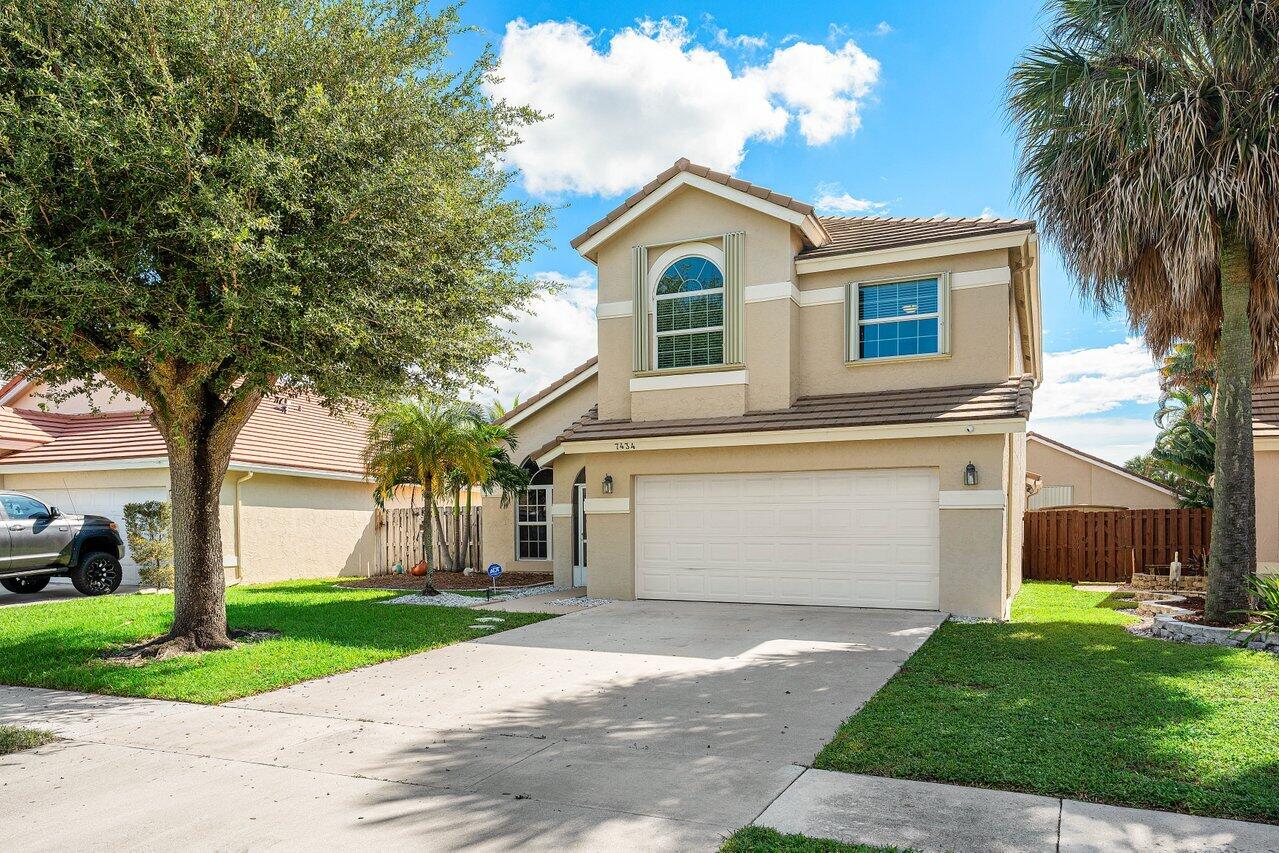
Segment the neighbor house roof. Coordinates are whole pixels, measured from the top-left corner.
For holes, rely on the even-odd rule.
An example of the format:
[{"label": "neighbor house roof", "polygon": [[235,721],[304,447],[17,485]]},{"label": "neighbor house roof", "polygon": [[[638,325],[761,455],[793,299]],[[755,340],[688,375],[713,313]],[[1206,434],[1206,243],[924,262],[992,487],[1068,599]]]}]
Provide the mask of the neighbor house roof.
[{"label": "neighbor house roof", "polygon": [[1080,459],[1110,470],[1129,479],[1133,479],[1169,495],[1176,495],[1173,491],[1165,485],[1145,476],[1113,463],[1033,431],[1028,433],[1028,439],[1037,441]]},{"label": "neighbor house roof", "polygon": [[540,390],[531,397],[508,411],[496,421],[500,424],[512,425],[558,396],[571,390],[582,382],[594,375],[598,362],[598,357],[594,356]]},{"label": "neighbor house roof", "polygon": [[[367,420],[357,415],[333,416],[313,398],[265,399],[240,432],[231,455],[233,464],[300,470],[318,474],[363,475],[363,456],[368,430]],[[34,466],[56,467],[67,463],[108,465],[134,460],[166,458],[165,442],[143,411],[90,414],[42,414],[38,426],[46,438],[37,446],[0,457],[0,472],[20,466],[29,471]],[[10,425],[18,421],[32,423],[37,412],[0,408],[0,436],[9,436]]]},{"label": "neighbor house roof", "polygon": [[753,197],[782,207],[804,216],[814,216],[814,206],[789,196],[692,162],[685,158],[681,158],[665,170],[572,240],[570,245],[576,249],[618,219],[622,217],[673,178],[682,173],[687,173],[744,193]]},{"label": "neighbor house roof", "polygon": [[972,385],[800,397],[793,406],[780,410],[751,412],[738,416],[693,419],[636,421],[622,419],[600,420],[594,408],[566,430],[553,442],[538,450],[533,456],[541,458],[559,444],[600,439],[608,440],[683,435],[695,435],[869,426],[883,426],[982,420],[1030,416],[1034,379],[1026,374],[998,384]]},{"label": "neighbor house roof", "polygon": [[1253,422],[1253,434],[1255,438],[1279,438],[1279,381],[1271,381],[1254,388],[1252,396]]},{"label": "neighbor house roof", "polygon": [[830,216],[820,216],[819,220],[831,237],[831,241],[823,246],[804,250],[796,257],[804,259],[850,254],[929,243],[1034,229],[1034,223],[1030,220],[946,217],[917,218]]}]

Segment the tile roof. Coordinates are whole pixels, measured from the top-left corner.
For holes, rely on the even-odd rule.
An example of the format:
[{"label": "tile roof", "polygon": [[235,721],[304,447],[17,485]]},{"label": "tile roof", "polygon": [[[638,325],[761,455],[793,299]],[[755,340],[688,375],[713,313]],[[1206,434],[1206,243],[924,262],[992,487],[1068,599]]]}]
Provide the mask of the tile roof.
[{"label": "tile roof", "polygon": [[1252,401],[1253,415],[1253,437],[1279,438],[1279,381],[1272,381],[1263,384],[1253,389]]},{"label": "tile roof", "polygon": [[741,416],[655,421],[599,420],[595,407],[552,442],[536,452],[535,457],[540,457],[560,443],[585,440],[751,432],[967,421],[1013,417],[1028,417],[1031,409],[1034,381],[1033,376],[1025,375],[996,384],[800,397],[792,407],[782,410],[745,413]]},{"label": "tile roof", "polygon": [[832,238],[827,245],[802,251],[796,259],[807,259],[848,254],[1024,230],[1033,230],[1035,226],[1031,220],[942,217],[923,218],[820,216],[819,220]]},{"label": "tile roof", "polygon": [[500,424],[507,422],[516,417],[580,376],[598,363],[598,357],[594,356],[563,376],[543,388],[531,397],[508,411],[496,421]]},{"label": "tile roof", "polygon": [[[290,398],[286,404],[271,398],[264,400],[242,430],[232,452],[232,462],[305,469],[319,472],[362,475],[368,420],[358,415],[333,416],[312,398]],[[143,411],[83,415],[45,414],[40,427],[47,437],[39,446],[0,457],[0,474],[9,465],[52,464],[71,462],[100,462],[165,457],[165,443]],[[35,412],[0,408],[0,436],[8,437],[13,420],[29,421]]]},{"label": "tile roof", "polygon": [[52,440],[56,435],[61,416],[40,411],[18,410],[0,406],[0,441],[9,441],[21,443],[44,443]]},{"label": "tile roof", "polygon": [[620,217],[680,172],[687,172],[787,208],[804,215],[811,215],[814,210],[813,206],[791,197],[691,162],[686,158],[680,158],[673,165],[662,172],[651,181],[571,241],[570,245],[575,249]]}]

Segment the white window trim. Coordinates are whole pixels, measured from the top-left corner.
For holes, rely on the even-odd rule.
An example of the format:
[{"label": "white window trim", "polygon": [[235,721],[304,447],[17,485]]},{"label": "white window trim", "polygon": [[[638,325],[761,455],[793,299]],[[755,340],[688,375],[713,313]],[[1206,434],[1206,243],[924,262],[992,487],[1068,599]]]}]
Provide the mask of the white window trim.
[{"label": "white window trim", "polygon": [[[649,342],[649,370],[682,371],[690,369],[689,367],[658,368],[658,338],[712,331],[720,331],[723,336],[727,334],[723,316],[719,326],[688,329],[658,333],[656,307],[659,300],[687,297],[704,294],[711,295],[718,293],[726,297],[725,286],[696,292],[657,295],[657,285],[661,275],[673,264],[686,257],[694,256],[708,259],[717,266],[722,278],[725,274],[725,261],[723,250],[705,242],[689,242],[674,246],[663,252],[649,268],[647,295]],[[727,363],[721,359],[717,364],[697,365],[692,368],[720,366]]]},{"label": "white window trim", "polygon": [[[950,340],[950,305],[951,275],[949,271],[939,271],[905,276],[901,275],[856,281],[845,285],[844,301],[845,339],[845,361],[849,364],[876,364],[948,357],[951,353]],[[859,318],[860,292],[862,287],[922,280],[936,277],[938,284],[938,311],[909,317],[884,318],[862,322]],[[934,353],[913,354],[883,357],[861,358],[859,350],[859,332],[862,325],[872,325],[893,322],[901,322],[905,319],[928,319],[936,316],[938,322],[938,351]]]},{"label": "white window trim", "polygon": [[[549,562],[553,560],[553,531],[552,526],[553,512],[552,496],[553,484],[531,486],[524,492],[545,491],[545,498],[546,520],[542,522],[529,522],[520,520],[520,502],[522,495],[518,496],[514,504],[514,517],[515,521],[514,536],[514,553],[516,562]],[[520,531],[521,527],[546,527],[547,554],[545,558],[526,558],[521,555]]]}]

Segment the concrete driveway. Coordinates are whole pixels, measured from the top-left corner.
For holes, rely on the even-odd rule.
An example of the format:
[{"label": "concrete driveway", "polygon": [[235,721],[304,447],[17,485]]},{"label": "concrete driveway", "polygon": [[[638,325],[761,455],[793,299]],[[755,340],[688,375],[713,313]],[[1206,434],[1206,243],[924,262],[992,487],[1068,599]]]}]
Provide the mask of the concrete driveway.
[{"label": "concrete driveway", "polygon": [[294,848],[375,846],[380,849],[714,849],[722,835],[752,821],[794,781],[841,722],[863,704],[932,632],[942,617],[936,613],[632,601],[586,610],[532,626],[214,707],[0,687],[0,721],[53,726],[69,740],[0,760],[0,815],[75,813],[75,820],[11,821],[5,842],[14,849],[97,848]]}]

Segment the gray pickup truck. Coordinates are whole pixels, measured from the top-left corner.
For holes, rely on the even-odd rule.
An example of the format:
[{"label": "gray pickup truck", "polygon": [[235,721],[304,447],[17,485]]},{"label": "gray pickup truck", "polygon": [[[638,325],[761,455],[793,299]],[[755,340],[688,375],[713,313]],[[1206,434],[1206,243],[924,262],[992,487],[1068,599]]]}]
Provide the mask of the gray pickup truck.
[{"label": "gray pickup truck", "polygon": [[122,580],[123,544],[115,523],[102,516],[67,515],[31,496],[15,492],[0,491],[0,586],[14,593],[35,593],[41,591],[53,576],[68,576],[77,591],[89,597],[115,592]]}]

